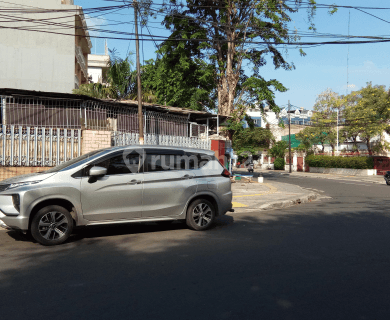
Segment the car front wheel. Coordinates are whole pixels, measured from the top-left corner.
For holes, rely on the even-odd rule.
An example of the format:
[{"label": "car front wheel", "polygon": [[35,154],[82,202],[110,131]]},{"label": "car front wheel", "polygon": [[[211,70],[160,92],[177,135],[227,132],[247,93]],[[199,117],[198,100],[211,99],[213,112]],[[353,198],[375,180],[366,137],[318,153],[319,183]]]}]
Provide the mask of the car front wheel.
[{"label": "car front wheel", "polygon": [[39,210],[37,214],[34,217],[31,223],[31,234],[36,241],[43,245],[49,246],[53,245],[57,245],[62,243],[68,239],[72,232],[73,228],[73,221],[72,217],[68,211],[63,207],[54,205],[50,205]]},{"label": "car front wheel", "polygon": [[213,205],[210,201],[203,199],[197,199],[190,204],[187,211],[186,224],[192,229],[199,231],[205,230],[209,228],[213,225],[215,218],[215,209]]}]

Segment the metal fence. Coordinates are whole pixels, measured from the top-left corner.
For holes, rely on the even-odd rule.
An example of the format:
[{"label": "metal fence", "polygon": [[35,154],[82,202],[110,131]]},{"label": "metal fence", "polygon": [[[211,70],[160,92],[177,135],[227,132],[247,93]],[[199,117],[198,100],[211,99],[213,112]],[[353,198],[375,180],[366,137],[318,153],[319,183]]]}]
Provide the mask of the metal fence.
[{"label": "metal fence", "polygon": [[[211,150],[211,142],[207,139],[203,139],[195,137],[191,137],[173,136],[167,135],[145,134],[144,137],[144,145],[153,145],[172,146],[193,148]],[[113,132],[112,143],[114,146],[135,145],[139,144],[139,137],[138,133],[133,133]]]},{"label": "metal fence", "polygon": [[190,128],[189,137],[193,137],[208,138],[208,134],[207,125],[202,125],[195,123],[190,123]]},{"label": "metal fence", "polygon": [[[139,132],[138,123],[138,109],[130,104],[110,103],[103,101],[57,98],[18,96],[0,96],[1,110],[1,124],[6,125],[54,128],[104,130],[137,133]],[[207,134],[207,126],[189,123],[187,116],[168,113],[164,113],[152,111],[144,111],[143,115],[144,123],[144,130],[145,134],[167,135],[189,137]]]},{"label": "metal fence", "polygon": [[73,159],[81,154],[81,129],[68,129],[36,127],[8,126],[2,125],[0,133],[0,164],[3,166],[55,166],[65,161]]}]

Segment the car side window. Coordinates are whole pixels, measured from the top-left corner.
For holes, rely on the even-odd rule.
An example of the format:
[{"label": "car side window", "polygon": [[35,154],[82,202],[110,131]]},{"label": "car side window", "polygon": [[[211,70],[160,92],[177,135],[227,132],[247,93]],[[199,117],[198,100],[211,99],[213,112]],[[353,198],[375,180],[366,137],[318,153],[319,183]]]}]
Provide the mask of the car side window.
[{"label": "car side window", "polygon": [[107,175],[127,174],[134,173],[138,173],[139,163],[139,154],[128,154],[126,157],[126,162],[122,153],[121,154],[117,154],[109,158],[103,160],[99,162],[93,164],[87,167],[84,172],[84,176],[88,176],[89,170],[92,166],[98,166],[103,167],[107,169]]},{"label": "car side window", "polygon": [[177,170],[176,161],[176,155],[164,154],[147,154],[145,159],[144,166],[144,172],[156,172],[160,171]]},{"label": "car side window", "polygon": [[155,172],[173,170],[191,170],[200,168],[204,166],[212,157],[205,154],[192,153],[178,154],[170,154],[166,153],[162,154],[154,153],[155,154],[150,153],[146,155],[144,166],[144,172]]}]

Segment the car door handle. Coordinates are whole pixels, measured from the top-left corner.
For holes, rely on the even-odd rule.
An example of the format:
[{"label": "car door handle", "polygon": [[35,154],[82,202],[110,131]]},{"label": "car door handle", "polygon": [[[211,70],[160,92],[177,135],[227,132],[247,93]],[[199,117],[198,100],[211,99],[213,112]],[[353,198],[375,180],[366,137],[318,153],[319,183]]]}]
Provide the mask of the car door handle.
[{"label": "car door handle", "polygon": [[190,179],[194,177],[192,176],[187,174],[182,177],[184,179]]},{"label": "car door handle", "polygon": [[137,184],[141,184],[142,181],[134,179],[130,181],[127,183],[133,185]]}]

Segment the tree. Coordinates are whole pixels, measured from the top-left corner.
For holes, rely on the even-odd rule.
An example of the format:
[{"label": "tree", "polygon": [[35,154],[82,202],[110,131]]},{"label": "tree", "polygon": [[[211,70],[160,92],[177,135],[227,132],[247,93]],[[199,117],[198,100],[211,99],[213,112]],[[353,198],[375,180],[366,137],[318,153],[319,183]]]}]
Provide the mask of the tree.
[{"label": "tree", "polygon": [[115,48],[114,50],[110,50],[110,60],[108,66],[107,77],[107,81],[109,85],[110,93],[111,98],[119,100],[129,98],[129,96],[136,96],[137,89],[136,72],[131,70],[132,63],[128,56],[124,59],[117,56]]},{"label": "tree", "polygon": [[128,56],[124,59],[117,56],[116,50],[110,50],[110,59],[108,63],[108,68],[105,79],[102,80],[107,84],[92,83],[80,85],[79,89],[74,89],[72,93],[85,95],[101,99],[109,98],[118,100],[125,99],[131,99],[137,96],[137,91],[136,72],[131,70],[132,63]]},{"label": "tree", "polygon": [[357,145],[357,135],[366,144],[369,154],[372,154],[373,145],[371,140],[375,137],[379,137],[379,141],[376,145],[374,149],[379,150],[386,146],[382,142],[382,133],[389,127],[387,123],[390,115],[390,91],[386,91],[385,86],[379,85],[373,86],[372,83],[367,83],[367,86],[358,91],[353,92],[345,97],[346,108],[344,117],[345,119],[345,124],[344,133],[347,137],[352,139]]},{"label": "tree", "polygon": [[157,102],[161,104],[197,110],[205,110],[214,109],[215,101],[213,94],[215,90],[214,75],[214,71],[213,67],[197,57],[193,51],[197,48],[188,47],[183,43],[179,43],[177,47],[172,47],[169,42],[162,45],[158,52],[163,55],[155,61],[151,60],[147,62],[142,71],[142,87],[155,93]]},{"label": "tree", "polygon": [[312,149],[314,138],[313,140],[314,134],[312,136],[312,132],[311,127],[306,127],[305,129],[301,131],[296,134],[296,140],[297,138],[300,142],[300,144],[297,148],[298,150],[303,151],[307,154],[314,151]]},{"label": "tree", "polygon": [[232,144],[233,142],[233,148],[238,155],[246,151],[250,152],[252,154],[257,154],[261,150],[269,148],[271,141],[274,141],[274,137],[271,131],[267,129],[257,127],[255,128],[243,128],[240,130],[236,130],[233,135]]},{"label": "tree", "polygon": [[343,109],[343,101],[341,97],[336,93],[328,89],[317,96],[316,102],[314,106],[314,112],[311,120],[313,124],[313,130],[309,133],[314,135],[313,143],[315,141],[322,146],[322,152],[324,152],[324,145],[329,144],[332,149],[332,154],[334,154],[335,149],[337,142],[337,134],[336,130],[337,122],[337,113],[340,114]]},{"label": "tree", "polygon": [[302,151],[303,150],[307,151],[311,149],[313,145],[321,145],[322,149],[322,152],[324,152],[324,148],[327,141],[327,136],[326,132],[323,132],[321,128],[313,126],[314,127],[307,127],[303,130],[296,134],[296,138],[301,141],[301,143],[299,147]]},{"label": "tree", "polygon": [[[255,101],[255,103],[267,102],[273,110],[278,111],[274,101],[274,91],[283,91],[287,90],[281,83],[274,79],[269,81],[260,76],[260,67],[266,64],[266,56],[270,54],[275,68],[293,69],[294,65],[285,60],[280,50],[276,48],[275,44],[297,41],[297,36],[289,34],[287,26],[291,19],[289,15],[299,9],[302,1],[295,0],[295,7],[289,6],[286,1],[274,0],[228,0],[222,1],[200,2],[193,0],[187,0],[186,7],[182,6],[175,0],[171,0],[164,8],[167,14],[164,21],[166,27],[173,31],[166,44],[174,48],[184,41],[185,45],[195,47],[195,55],[208,61],[215,68],[214,79],[216,86],[219,114],[232,115],[237,104],[248,105],[247,101]],[[311,0],[305,4],[308,13],[310,28],[314,28],[311,19],[314,15],[315,1]],[[244,70],[243,65],[252,67],[249,76]],[[261,47],[256,43],[262,42]]]},{"label": "tree", "polygon": [[269,155],[270,153],[272,157],[279,158],[284,158],[286,151],[289,146],[289,144],[285,141],[282,140],[275,143],[269,151]]}]

